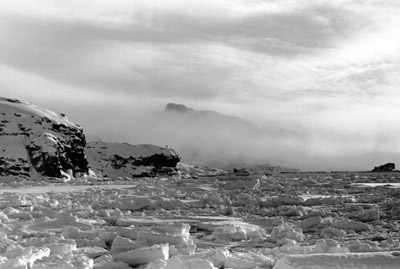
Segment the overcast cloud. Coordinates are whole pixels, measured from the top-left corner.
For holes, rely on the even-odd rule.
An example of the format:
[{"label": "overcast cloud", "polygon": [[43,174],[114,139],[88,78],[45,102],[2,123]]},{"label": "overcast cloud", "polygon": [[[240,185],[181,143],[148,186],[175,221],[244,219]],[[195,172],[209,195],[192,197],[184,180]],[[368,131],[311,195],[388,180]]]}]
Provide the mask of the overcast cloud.
[{"label": "overcast cloud", "polygon": [[[0,95],[22,99],[67,115],[73,121],[83,126],[88,135],[136,143],[162,142],[164,137],[155,135],[155,129],[148,122],[153,111],[162,110],[167,102],[183,103],[196,109],[207,109],[243,118],[263,129],[285,130],[280,137],[248,138],[244,133],[233,139],[215,139],[220,143],[243,143],[236,151],[250,149],[246,156],[268,157],[273,161],[308,169],[368,169],[383,162],[400,162],[400,76],[400,16],[400,4],[396,1],[353,0],[325,1],[269,0],[207,0],[197,1],[175,0],[170,1],[158,0],[153,1],[109,0],[98,1],[66,0],[49,1],[41,0],[5,0],[0,2]],[[273,154],[263,155],[256,152],[261,144],[263,152],[268,151],[268,145],[274,145]],[[171,147],[181,148],[179,141],[168,138]],[[187,139],[191,139],[193,133],[189,131]],[[174,135],[172,127],[169,135]]]}]

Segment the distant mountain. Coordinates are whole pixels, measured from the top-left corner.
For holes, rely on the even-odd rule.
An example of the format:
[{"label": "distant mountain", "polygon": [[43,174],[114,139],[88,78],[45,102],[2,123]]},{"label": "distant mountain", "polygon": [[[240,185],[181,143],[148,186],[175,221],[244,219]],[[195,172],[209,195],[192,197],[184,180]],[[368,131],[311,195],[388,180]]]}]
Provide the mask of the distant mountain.
[{"label": "distant mountain", "polygon": [[181,104],[168,103],[165,108],[165,111],[169,112],[184,113],[190,113],[197,112],[194,109],[186,107],[185,105]]},{"label": "distant mountain", "polygon": [[[155,136],[161,136],[163,140],[177,150],[182,157],[182,162],[230,170],[232,168],[247,167],[257,165],[263,170],[286,165],[281,163],[276,163],[276,155],[270,142],[271,138],[284,136],[291,131],[261,128],[250,122],[239,117],[221,114],[215,111],[207,110],[196,110],[183,104],[170,103],[165,106],[164,110],[157,112],[151,121],[151,129]],[[153,135],[150,132],[149,137]]]},{"label": "distant mountain", "polygon": [[196,110],[192,108],[186,106],[182,104],[168,103],[164,110],[164,117],[177,118],[185,121],[181,123],[188,124],[203,124],[214,127],[222,129],[231,129],[232,131],[237,130],[249,132],[257,132],[261,130],[255,126],[255,125],[238,117],[221,114],[215,111],[207,110]]}]

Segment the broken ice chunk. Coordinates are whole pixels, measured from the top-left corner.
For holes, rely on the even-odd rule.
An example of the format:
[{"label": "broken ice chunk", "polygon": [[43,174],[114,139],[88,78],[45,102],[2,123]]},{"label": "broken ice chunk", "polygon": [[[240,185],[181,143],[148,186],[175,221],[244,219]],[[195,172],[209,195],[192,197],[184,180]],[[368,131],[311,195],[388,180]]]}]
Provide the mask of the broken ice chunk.
[{"label": "broken ice chunk", "polygon": [[195,259],[191,259],[183,262],[183,268],[186,269],[217,269],[217,268],[213,266],[213,265],[210,261],[202,259],[196,258]]},{"label": "broken ice chunk", "polygon": [[53,255],[49,256],[37,261],[30,267],[28,268],[33,269],[58,269],[63,268],[67,269],[71,268],[76,269],[92,269],[94,264],[94,261],[86,256],[81,254],[78,254],[71,257],[62,257],[57,255],[53,256]]},{"label": "broken ice chunk", "polygon": [[44,248],[28,247],[30,248],[23,249],[20,256],[6,260],[2,259],[1,263],[0,264],[0,268],[9,268],[18,269],[33,268],[32,265],[35,261],[41,259],[50,255],[50,249],[48,248]]},{"label": "broken ice chunk", "polygon": [[139,244],[134,241],[127,238],[122,238],[124,237],[117,236],[113,241],[111,248],[111,252],[115,254],[139,248],[144,245],[141,245]]},{"label": "broken ice chunk", "polygon": [[156,259],[158,260],[155,260],[149,263],[145,269],[164,269],[167,263],[167,262],[161,259]]},{"label": "broken ice chunk", "polygon": [[141,265],[146,264],[154,260],[159,259],[167,260],[169,257],[169,246],[167,243],[162,245],[153,245],[152,247],[148,247],[139,249],[136,249],[120,253],[113,256],[115,261],[120,261],[128,263],[131,266],[137,266]]},{"label": "broken ice chunk", "polygon": [[336,268],[369,269],[376,268],[380,268],[394,269],[399,268],[400,261],[400,257],[396,256],[389,252],[374,252],[372,253],[346,253],[324,254],[294,255],[288,255],[279,260],[274,267],[274,269],[302,269],[317,268],[321,269]]}]

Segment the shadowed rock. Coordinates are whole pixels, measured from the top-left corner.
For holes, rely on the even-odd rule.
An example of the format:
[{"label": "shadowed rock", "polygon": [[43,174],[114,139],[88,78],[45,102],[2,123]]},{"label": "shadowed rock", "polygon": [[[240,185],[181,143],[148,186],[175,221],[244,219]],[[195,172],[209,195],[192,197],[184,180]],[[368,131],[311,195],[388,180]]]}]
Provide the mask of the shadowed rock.
[{"label": "shadowed rock", "polygon": [[5,176],[11,175],[16,176],[32,176],[33,170],[43,176],[58,177],[68,177],[78,173],[88,173],[88,163],[84,151],[86,144],[85,136],[81,127],[72,123],[63,115],[41,108],[29,103],[7,98],[0,98],[0,109],[1,113],[0,126],[0,143],[2,146],[2,155],[0,161],[0,175]]},{"label": "shadowed rock", "polygon": [[101,172],[105,176],[111,177],[126,176],[130,177],[153,176],[157,174],[176,174],[176,164],[180,161],[180,157],[173,149],[167,148],[163,148],[158,146],[146,144],[140,145],[133,145],[126,143],[115,143],[100,141],[96,141],[92,142],[89,142],[86,149],[87,155],[91,165],[95,170]]},{"label": "shadowed rock", "polygon": [[393,172],[395,169],[395,164],[393,163],[386,163],[386,164],[376,167],[371,171],[373,172]]}]

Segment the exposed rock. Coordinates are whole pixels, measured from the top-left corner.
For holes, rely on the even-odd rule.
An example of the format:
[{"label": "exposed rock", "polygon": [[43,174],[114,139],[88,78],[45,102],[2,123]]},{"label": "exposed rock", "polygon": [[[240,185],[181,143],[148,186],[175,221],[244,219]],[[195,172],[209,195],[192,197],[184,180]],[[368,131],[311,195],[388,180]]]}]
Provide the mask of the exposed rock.
[{"label": "exposed rock", "polygon": [[194,109],[186,107],[186,106],[182,104],[168,103],[165,108],[165,111],[170,112],[177,112],[182,113],[193,112],[194,110]]},{"label": "exposed rock", "polygon": [[0,159],[0,176],[33,176],[37,172],[43,176],[72,178],[75,173],[88,173],[89,167],[84,150],[86,143],[85,136],[81,127],[72,123],[63,115],[46,110],[29,103],[7,98],[0,97],[0,109],[1,113],[0,126],[0,142],[2,153]]},{"label": "exposed rock", "polygon": [[386,164],[376,167],[375,166],[373,170],[371,171],[373,172],[393,172],[395,169],[395,164],[393,163],[386,163]]},{"label": "exposed rock", "polygon": [[250,176],[252,174],[251,171],[248,170],[244,168],[238,169],[234,168],[233,171],[234,175],[239,176]]},{"label": "exposed rock", "polygon": [[100,176],[117,177],[128,177],[151,176],[158,174],[176,174],[176,166],[180,159],[179,155],[172,149],[149,145],[133,145],[122,143],[90,142],[86,147],[86,139],[81,127],[69,121],[64,114],[58,114],[26,102],[0,97],[0,143],[1,147],[0,164],[0,176],[31,177],[36,175],[63,178],[70,180],[76,176],[89,175],[89,162]]},{"label": "exposed rock", "polygon": [[86,152],[90,163],[94,170],[101,173],[104,177],[124,177],[129,176],[134,177],[149,176],[153,176],[157,174],[176,174],[176,164],[180,161],[180,157],[173,149],[160,147],[153,145],[146,144],[144,145],[133,145],[126,143],[113,143],[101,141],[96,141],[87,143]]}]

